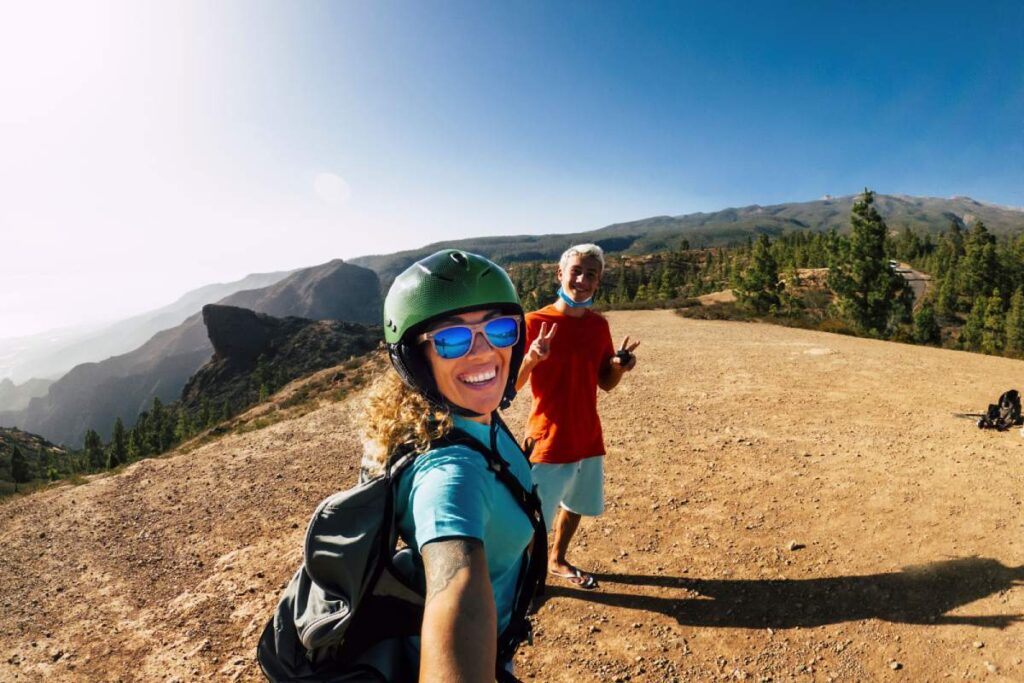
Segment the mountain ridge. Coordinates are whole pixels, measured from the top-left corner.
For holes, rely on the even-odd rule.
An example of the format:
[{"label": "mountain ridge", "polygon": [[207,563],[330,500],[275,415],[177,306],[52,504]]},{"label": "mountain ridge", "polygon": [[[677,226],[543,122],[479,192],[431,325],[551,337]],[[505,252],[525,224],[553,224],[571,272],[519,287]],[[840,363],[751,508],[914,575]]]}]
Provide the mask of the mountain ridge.
[{"label": "mountain ridge", "polygon": [[33,378],[17,385],[9,378],[1,378],[0,383],[0,412],[22,410],[27,406],[32,398],[44,395],[53,381],[45,379]]},{"label": "mountain ridge", "polygon": [[131,351],[144,343],[158,332],[178,325],[200,310],[204,304],[214,302],[239,291],[269,286],[282,280],[295,271],[278,271],[267,273],[254,273],[234,281],[210,284],[188,291],[170,304],[126,318],[103,324],[88,326],[84,332],[44,331],[34,335],[0,340],[0,378],[9,377],[18,384],[32,378],[57,379],[76,365],[89,362],[96,362]]},{"label": "mountain ridge", "polygon": [[[80,444],[86,429],[93,428],[106,440],[117,416],[129,427],[155,396],[166,402],[176,400],[190,377],[209,359],[213,352],[200,310],[178,326],[160,331],[138,348],[102,361],[79,364],[51,386],[45,396],[34,398],[23,411],[0,413],[0,426],[15,426],[42,435],[52,441],[75,446]],[[378,322],[381,299],[377,276],[370,270],[336,259],[323,264],[294,271],[283,280],[264,288],[233,293],[220,301],[225,305],[248,304],[260,313],[293,315],[306,318],[336,319],[372,323]]]},{"label": "mountain ridge", "polygon": [[[753,204],[741,207],[728,207],[714,212],[698,212],[674,216],[664,215],[611,224],[595,229],[572,233],[494,236],[431,243],[422,247],[392,253],[361,256],[349,261],[376,270],[385,288],[395,276],[415,261],[443,247],[467,249],[504,263],[538,260],[554,261],[570,244],[594,241],[610,253],[638,254],[679,248],[684,239],[693,247],[726,245],[763,233],[775,236],[785,231],[828,230],[848,231],[851,206],[859,195],[852,194],[815,200],[768,205]],[[1003,207],[962,196],[947,198],[876,194],[874,204],[892,231],[909,229],[934,235],[943,232],[953,220],[965,226],[982,219],[992,234],[1003,235],[1024,231],[1024,209]]]}]

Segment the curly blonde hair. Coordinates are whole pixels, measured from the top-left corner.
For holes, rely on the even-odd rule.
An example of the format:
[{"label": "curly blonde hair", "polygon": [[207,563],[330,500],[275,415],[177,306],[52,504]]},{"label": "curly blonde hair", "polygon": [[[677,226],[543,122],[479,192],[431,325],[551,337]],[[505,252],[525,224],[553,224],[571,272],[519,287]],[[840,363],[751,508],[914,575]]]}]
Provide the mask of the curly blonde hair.
[{"label": "curly blonde hair", "polygon": [[378,474],[382,472],[389,456],[400,446],[411,443],[417,451],[427,451],[431,442],[448,434],[454,428],[451,413],[432,404],[423,395],[408,387],[393,369],[383,373],[371,387],[366,401],[362,423],[364,427],[364,452],[362,466],[364,474]]}]

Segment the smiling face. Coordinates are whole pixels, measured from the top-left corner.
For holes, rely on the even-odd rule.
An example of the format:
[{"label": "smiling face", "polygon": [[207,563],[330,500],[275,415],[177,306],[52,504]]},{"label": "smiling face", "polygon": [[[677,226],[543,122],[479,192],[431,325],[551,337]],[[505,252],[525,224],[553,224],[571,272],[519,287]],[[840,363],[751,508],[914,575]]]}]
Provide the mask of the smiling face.
[{"label": "smiling face", "polygon": [[[483,418],[470,418],[489,423],[491,413],[499,407],[507,384],[513,347],[496,349],[487,340],[482,330],[476,333],[470,350],[465,356],[449,360],[439,356],[430,341],[424,342],[424,352],[429,363],[437,386],[442,395],[450,402],[465,409],[481,414]],[[432,330],[454,325],[479,323],[504,314],[496,310],[483,310],[452,316],[433,325]]]},{"label": "smiling face", "polygon": [[560,265],[558,271],[558,279],[563,291],[577,303],[582,303],[594,296],[600,283],[601,271],[601,263],[596,257],[577,254],[573,254],[567,261],[564,267]]}]

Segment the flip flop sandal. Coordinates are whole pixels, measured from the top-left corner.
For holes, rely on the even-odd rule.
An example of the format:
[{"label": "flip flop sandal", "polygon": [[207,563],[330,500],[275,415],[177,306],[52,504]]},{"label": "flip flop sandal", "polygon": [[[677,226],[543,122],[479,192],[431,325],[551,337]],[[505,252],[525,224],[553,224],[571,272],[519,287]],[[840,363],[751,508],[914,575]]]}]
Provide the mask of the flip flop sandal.
[{"label": "flip flop sandal", "polygon": [[592,590],[598,588],[598,583],[596,578],[591,574],[582,571],[575,567],[571,567],[570,571],[565,573],[552,571],[549,570],[549,574],[558,578],[564,579],[573,585],[584,590]]}]

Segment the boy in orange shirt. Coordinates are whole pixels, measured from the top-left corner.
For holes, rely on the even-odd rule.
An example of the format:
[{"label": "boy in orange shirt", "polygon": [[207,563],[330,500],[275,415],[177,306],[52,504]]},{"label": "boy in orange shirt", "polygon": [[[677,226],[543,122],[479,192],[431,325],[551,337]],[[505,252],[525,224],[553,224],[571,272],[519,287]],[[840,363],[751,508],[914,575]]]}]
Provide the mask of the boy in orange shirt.
[{"label": "boy in orange shirt", "polygon": [[597,588],[597,582],[593,575],[578,569],[567,561],[566,552],[582,516],[597,516],[603,512],[603,463],[605,451],[597,406],[597,387],[610,391],[637,362],[633,352],[640,342],[629,343],[628,335],[617,353],[614,349],[607,320],[588,309],[598,288],[604,267],[603,251],[594,244],[571,246],[561,257],[558,270],[559,301],[526,316],[526,341],[528,348],[517,381],[519,390],[530,380],[533,399],[526,435],[536,442],[531,458],[534,479],[549,529],[554,531],[553,550],[549,555],[549,572],[583,589]]}]

